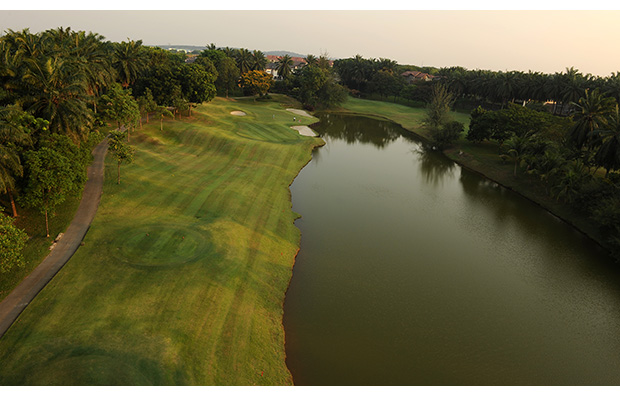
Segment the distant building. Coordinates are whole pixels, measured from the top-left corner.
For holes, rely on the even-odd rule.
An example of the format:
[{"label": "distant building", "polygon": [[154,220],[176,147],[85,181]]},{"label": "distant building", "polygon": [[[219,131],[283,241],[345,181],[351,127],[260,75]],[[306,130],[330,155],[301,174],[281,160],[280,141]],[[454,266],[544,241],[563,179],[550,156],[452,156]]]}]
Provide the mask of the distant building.
[{"label": "distant building", "polygon": [[438,78],[430,74],[417,71],[407,71],[401,74],[409,84],[416,82],[423,81],[429,81]]},{"label": "distant building", "polygon": [[[273,79],[277,79],[278,75],[277,70],[277,64],[274,62],[270,62],[266,64],[265,72],[266,72],[271,75],[272,75]],[[266,56],[269,58],[270,55]]]}]

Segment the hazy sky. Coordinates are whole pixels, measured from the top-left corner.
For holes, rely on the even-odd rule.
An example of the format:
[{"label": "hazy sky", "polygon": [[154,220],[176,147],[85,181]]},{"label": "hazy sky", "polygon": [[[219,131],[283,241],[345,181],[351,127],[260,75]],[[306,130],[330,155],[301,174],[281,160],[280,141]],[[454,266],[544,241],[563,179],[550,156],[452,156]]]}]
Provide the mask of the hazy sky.
[{"label": "hazy sky", "polygon": [[19,30],[28,27],[32,33],[61,26],[98,33],[113,41],[142,39],[146,45],[166,45],[171,44],[206,45],[213,42],[218,46],[241,47],[265,51],[283,50],[316,55],[326,52],[333,58],[345,58],[359,54],[366,58],[391,58],[401,64],[428,65],[439,67],[459,65],[471,69],[540,71],[551,73],[573,66],[582,72],[605,76],[620,70],[620,11],[405,11],[298,11],[57,11],[27,11],[5,10],[0,12],[0,31]]}]

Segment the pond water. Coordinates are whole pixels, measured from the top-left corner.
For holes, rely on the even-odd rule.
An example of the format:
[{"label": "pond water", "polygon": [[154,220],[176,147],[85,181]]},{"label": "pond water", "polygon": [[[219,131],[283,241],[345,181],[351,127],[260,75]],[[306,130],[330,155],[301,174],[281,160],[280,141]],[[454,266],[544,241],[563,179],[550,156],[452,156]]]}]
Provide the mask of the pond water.
[{"label": "pond water", "polygon": [[296,385],[620,385],[620,272],[604,251],[591,241],[533,203],[457,165],[436,152],[428,151],[407,131],[390,122],[333,114],[320,116],[321,122],[315,129],[328,143],[314,152],[313,160],[304,168],[291,186],[293,209],[303,217],[296,222],[303,236],[286,299],[284,321],[288,365]]}]

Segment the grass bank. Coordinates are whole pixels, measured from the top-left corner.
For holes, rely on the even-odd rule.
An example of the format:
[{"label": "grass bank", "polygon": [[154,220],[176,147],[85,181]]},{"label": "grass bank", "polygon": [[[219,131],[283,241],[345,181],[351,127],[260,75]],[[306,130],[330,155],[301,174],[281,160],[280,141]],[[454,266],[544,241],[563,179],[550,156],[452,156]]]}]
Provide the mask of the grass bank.
[{"label": "grass bank", "polygon": [[[563,220],[594,240],[604,247],[606,243],[598,229],[587,216],[565,203],[556,200],[550,197],[544,187],[535,176],[527,174],[521,168],[517,172],[517,177],[513,174],[514,163],[510,161],[503,161],[499,155],[499,146],[496,142],[473,143],[466,140],[465,131],[452,148],[445,150],[444,154],[462,166],[478,173],[518,193],[539,205]],[[426,110],[413,108],[391,103],[349,98],[337,112],[363,115],[389,119],[397,123],[421,137],[429,139],[428,131],[422,126]],[[466,131],[469,124],[469,115],[457,112],[452,112],[453,119],[466,124]]]},{"label": "grass bank", "polygon": [[[137,150],[135,163],[123,166],[121,185],[116,184],[116,166],[111,157],[107,157],[104,191],[100,206],[82,247],[31,304],[0,341],[0,385],[121,385],[283,385],[293,383],[285,364],[282,306],[301,236],[293,221],[297,216],[291,209],[289,186],[302,167],[311,159],[312,148],[323,143],[320,139],[301,136],[291,128],[294,116],[284,109],[296,104],[279,95],[269,102],[218,99],[194,110],[192,118],[165,122],[161,133],[158,122],[152,122],[131,136]],[[299,117],[304,125],[313,123],[316,118]],[[244,111],[248,116],[231,116],[230,111]]]},{"label": "grass bank", "polygon": [[[383,119],[388,119],[400,125],[404,128],[411,131],[427,140],[431,138],[424,126],[424,119],[426,116],[426,110],[422,108],[414,108],[403,105],[380,101],[376,101],[360,99],[349,97],[345,103],[338,109],[335,112],[354,115],[361,115]],[[451,115],[453,119],[463,123],[465,125],[466,131],[469,124],[469,115],[457,112],[452,112]]]}]

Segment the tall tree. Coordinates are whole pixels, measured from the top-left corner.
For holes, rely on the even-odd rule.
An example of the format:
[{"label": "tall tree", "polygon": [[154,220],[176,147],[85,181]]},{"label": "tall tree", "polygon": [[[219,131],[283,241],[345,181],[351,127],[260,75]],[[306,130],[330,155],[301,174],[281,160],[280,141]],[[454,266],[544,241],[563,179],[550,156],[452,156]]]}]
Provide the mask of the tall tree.
[{"label": "tall tree", "polygon": [[157,107],[157,104],[154,99],[151,90],[146,87],[144,95],[137,97],[137,101],[139,108],[140,114],[140,127],[142,127],[142,114],[144,114],[147,124],[149,121],[149,113],[156,111]]},{"label": "tall tree", "polygon": [[615,111],[608,121],[604,129],[598,129],[593,132],[594,143],[598,148],[595,154],[594,160],[596,164],[606,169],[606,178],[611,170],[620,170],[620,113],[617,104],[615,110]]},{"label": "tall tree", "polygon": [[104,104],[104,111],[107,117],[116,123],[118,129],[126,129],[128,140],[129,138],[129,130],[132,130],[138,122],[140,118],[140,112],[138,104],[131,94],[131,89],[124,90],[117,82],[111,88],[101,99]]},{"label": "tall tree", "polygon": [[253,70],[257,70],[261,71],[265,70],[267,64],[267,60],[263,52],[259,50],[255,50],[252,52],[252,56],[251,69]]},{"label": "tall tree", "polygon": [[286,80],[288,78],[292,75],[293,59],[287,54],[279,59],[276,64],[276,70],[278,74],[281,78]]},{"label": "tall tree", "polygon": [[51,131],[68,135],[77,143],[85,140],[92,126],[93,118],[92,111],[86,107],[87,97],[87,81],[83,70],[76,67],[75,63],[61,56],[45,58],[29,58],[24,61],[26,67],[23,77],[23,81],[27,86],[26,91],[19,101],[25,110],[38,117],[48,120]]},{"label": "tall tree", "polygon": [[530,136],[525,135],[523,136],[513,136],[502,144],[502,150],[506,153],[501,156],[504,157],[512,157],[514,161],[514,169],[513,174],[516,178],[517,172],[517,167],[522,162],[523,156],[527,154],[530,144]]},{"label": "tall tree", "polygon": [[252,70],[252,53],[248,49],[242,48],[237,51],[235,58],[236,58],[237,64],[241,74],[243,74],[251,70]]},{"label": "tall tree", "polygon": [[427,106],[427,116],[426,120],[431,128],[438,128],[449,120],[449,113],[453,100],[453,96],[445,86],[440,84],[438,84],[433,87],[431,100]]},{"label": "tall tree", "polygon": [[239,70],[234,61],[231,58],[227,57],[222,59],[217,68],[218,73],[218,77],[216,81],[216,86],[219,92],[225,92],[227,99],[230,93],[235,87],[239,78],[240,74]]},{"label": "tall tree", "polygon": [[320,68],[325,69],[329,69],[331,66],[330,67],[329,54],[326,52],[322,52],[318,59],[317,60],[317,64]]},{"label": "tall tree", "polygon": [[578,149],[583,147],[592,140],[592,131],[599,129],[605,129],[607,118],[613,112],[614,99],[605,97],[596,89],[593,91],[586,90],[584,96],[580,98],[577,103],[573,103],[576,109],[574,117],[575,122],[569,133],[568,138]]},{"label": "tall tree", "polygon": [[272,86],[273,82],[272,76],[264,71],[252,70],[242,75],[240,81],[240,86],[251,90],[253,94],[257,94],[260,96],[264,96]]},{"label": "tall tree", "polygon": [[566,68],[566,71],[563,75],[561,89],[560,93],[562,103],[569,104],[575,103],[583,96],[585,88],[585,78],[578,70],[573,67],[569,67],[571,68]]},{"label": "tall tree", "polygon": [[142,48],[142,40],[135,41],[131,40],[127,42],[124,41],[115,45],[114,51],[113,66],[117,73],[120,82],[123,87],[127,87],[133,84],[144,69],[146,60]]},{"label": "tall tree", "polygon": [[90,96],[93,104],[94,112],[97,113],[97,99],[101,93],[115,81],[116,75],[116,70],[112,67],[111,50],[108,45],[102,41],[106,38],[98,34],[81,32],[73,32],[71,41],[75,43],[75,45],[71,52],[81,68],[84,72],[86,80],[87,95]]},{"label": "tall tree", "polygon": [[17,177],[23,177],[23,168],[19,154],[32,145],[34,137],[41,131],[47,130],[48,122],[24,112],[17,106],[8,106],[0,109],[0,192],[8,194],[14,218],[18,216],[13,193],[15,189]]},{"label": "tall tree", "polygon": [[304,60],[306,62],[306,66],[317,65],[318,65],[318,58],[315,56],[311,54],[308,54]]},{"label": "tall tree", "polygon": [[117,184],[120,184],[121,176],[120,169],[122,162],[128,163],[132,163],[134,159],[135,148],[131,146],[125,142],[126,132],[119,130],[115,130],[110,132],[110,136],[108,142],[110,150],[113,156],[117,161]]},{"label": "tall tree", "polygon": [[69,194],[76,192],[80,185],[76,185],[75,180],[75,175],[71,170],[71,164],[68,158],[59,152],[49,147],[43,147],[38,150],[29,151],[25,153],[25,158],[28,166],[27,179],[27,184],[24,193],[20,197],[22,202],[27,205],[38,209],[41,213],[45,215],[46,233],[46,237],[49,237],[49,212],[53,210],[56,206],[64,201]]},{"label": "tall tree", "polygon": [[351,74],[351,78],[356,84],[356,88],[361,91],[362,85],[367,81],[369,72],[369,67],[368,61],[358,54],[353,59],[350,72]]},{"label": "tall tree", "polygon": [[[183,64],[177,71],[177,78],[180,82],[183,95],[187,100],[190,103],[198,104],[212,100],[215,96],[216,90],[214,83],[216,79],[217,75],[215,68],[212,64],[209,64],[211,70],[207,71],[203,65],[197,64]],[[190,115],[191,117],[191,104],[190,107]]]}]

